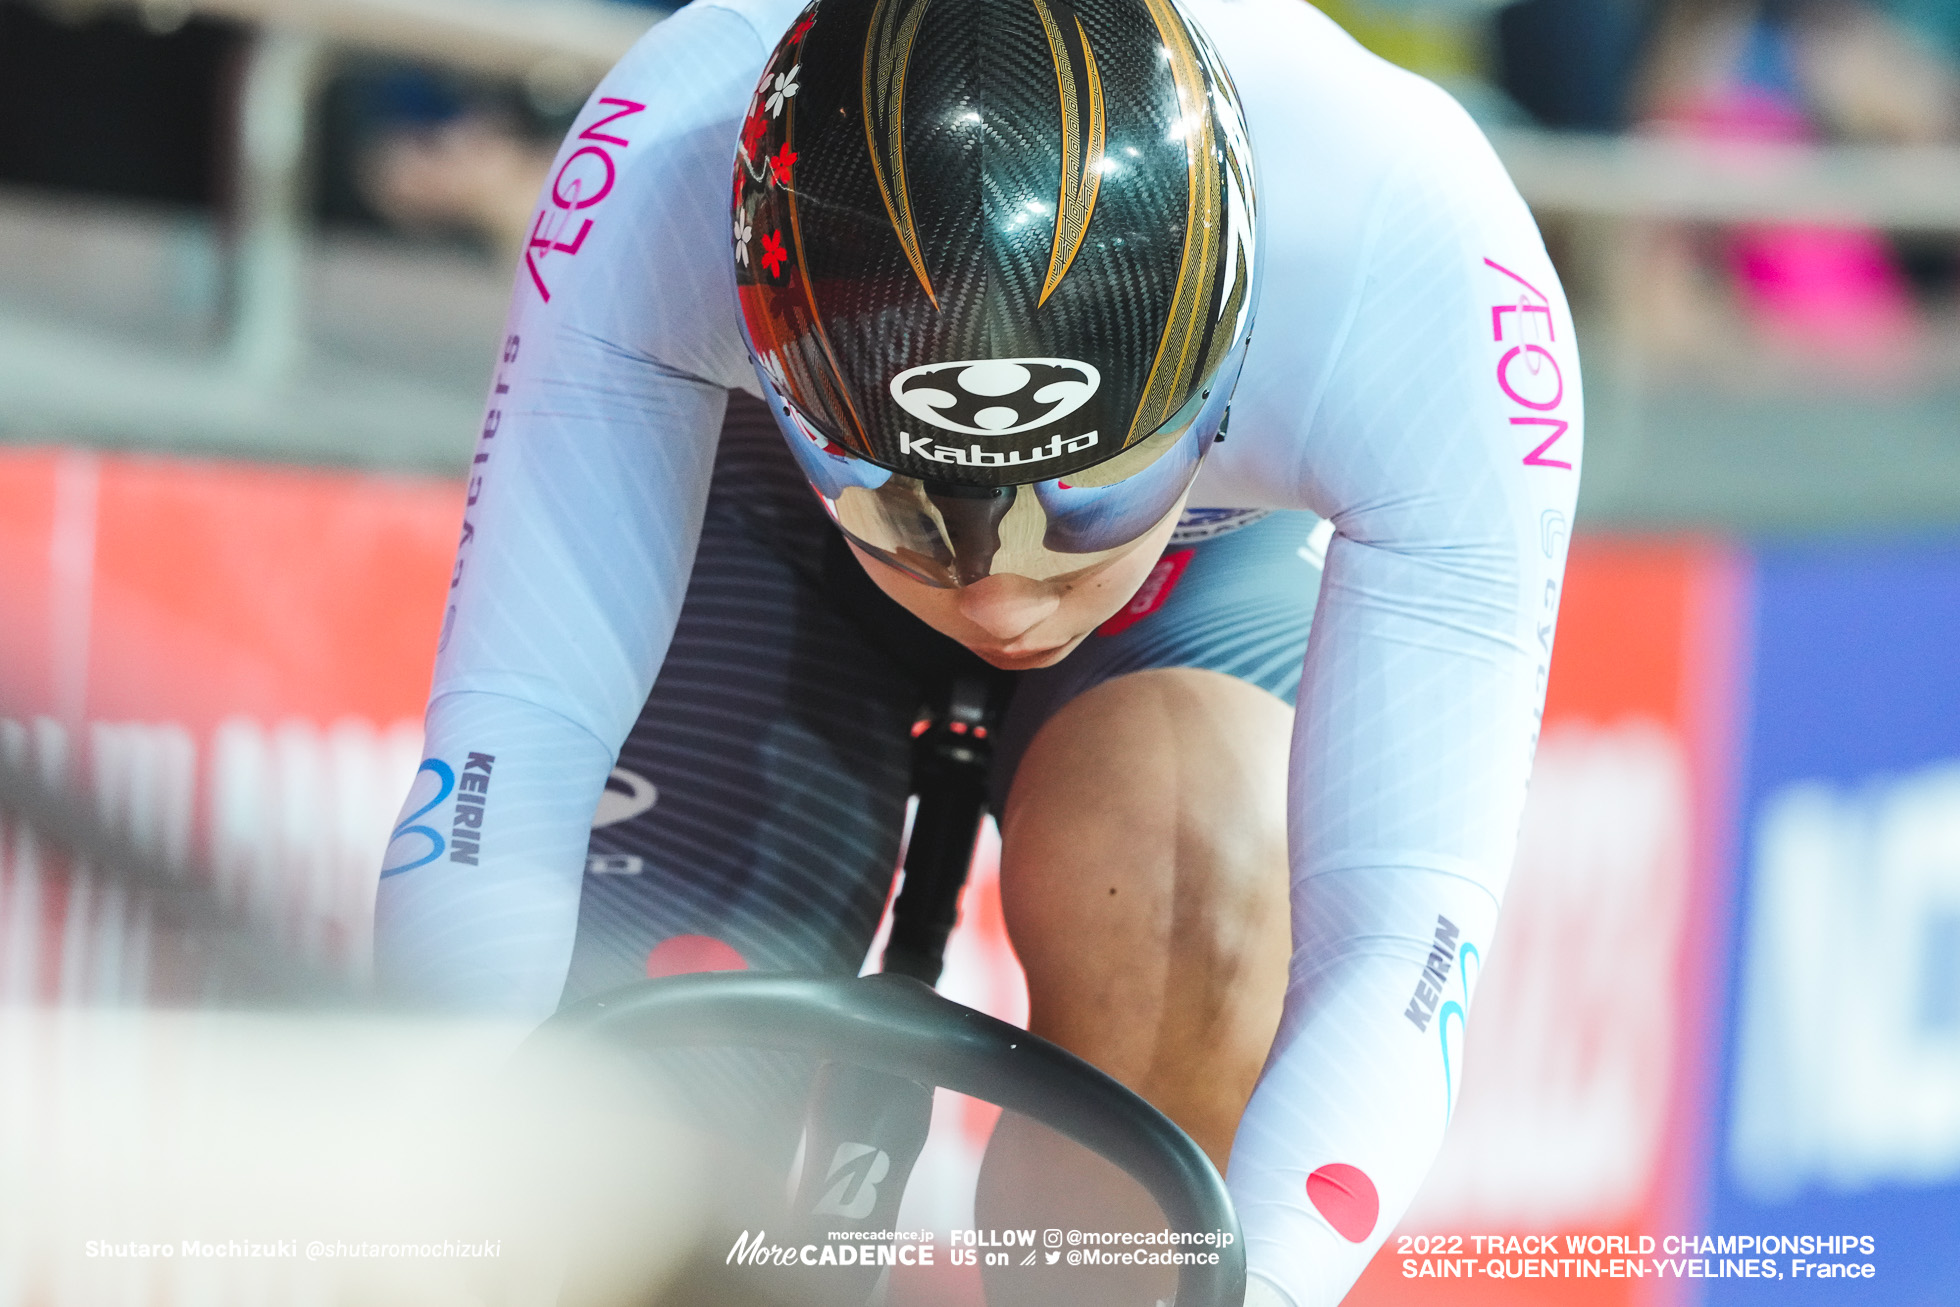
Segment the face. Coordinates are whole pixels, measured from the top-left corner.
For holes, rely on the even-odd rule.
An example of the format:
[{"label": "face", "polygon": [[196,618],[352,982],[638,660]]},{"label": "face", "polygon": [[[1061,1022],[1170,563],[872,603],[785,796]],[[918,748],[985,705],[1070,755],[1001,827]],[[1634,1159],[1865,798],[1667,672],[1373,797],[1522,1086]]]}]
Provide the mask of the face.
[{"label": "face", "polygon": [[878,560],[852,544],[852,549],[869,575],[886,594],[936,630],[956,640],[993,666],[1006,670],[1029,670],[1056,664],[1133,597],[1160,556],[1182,512],[1180,504],[1127,551],[1106,559],[1087,571],[1044,582],[1002,573],[959,588],[929,586]]}]

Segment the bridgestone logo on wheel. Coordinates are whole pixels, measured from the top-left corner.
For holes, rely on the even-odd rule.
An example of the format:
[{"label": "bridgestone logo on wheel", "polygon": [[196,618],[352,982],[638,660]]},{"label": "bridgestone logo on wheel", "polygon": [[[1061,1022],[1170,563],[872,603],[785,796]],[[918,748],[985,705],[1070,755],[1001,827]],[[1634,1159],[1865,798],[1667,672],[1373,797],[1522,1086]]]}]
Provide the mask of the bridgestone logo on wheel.
[{"label": "bridgestone logo on wheel", "polygon": [[864,1143],[843,1142],[839,1144],[826,1177],[829,1188],[812,1210],[815,1215],[838,1216],[855,1220],[869,1215],[877,1202],[877,1185],[890,1171],[890,1157],[886,1152]]}]

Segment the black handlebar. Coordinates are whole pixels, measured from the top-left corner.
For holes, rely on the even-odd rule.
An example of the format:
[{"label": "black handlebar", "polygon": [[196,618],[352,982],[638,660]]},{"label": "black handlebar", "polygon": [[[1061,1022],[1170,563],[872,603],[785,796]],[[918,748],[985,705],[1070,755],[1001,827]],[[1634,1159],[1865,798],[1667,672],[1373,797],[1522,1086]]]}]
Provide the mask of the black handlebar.
[{"label": "black handlebar", "polygon": [[1218,1253],[1216,1265],[1185,1264],[1178,1269],[1177,1307],[1240,1307],[1247,1282],[1239,1221],[1221,1178],[1198,1146],[1161,1112],[1108,1075],[1044,1039],[948,1000],[915,979],[889,974],[857,979],[758,973],[721,973],[668,978],[601,995],[570,1007],[545,1025],[539,1037],[589,1037],[653,1047],[737,1045],[801,1052],[896,1074],[980,1098],[1041,1121],[1137,1177],[1160,1207],[1173,1231],[1188,1235],[1218,1234],[1221,1242],[1184,1245],[1184,1251]]}]

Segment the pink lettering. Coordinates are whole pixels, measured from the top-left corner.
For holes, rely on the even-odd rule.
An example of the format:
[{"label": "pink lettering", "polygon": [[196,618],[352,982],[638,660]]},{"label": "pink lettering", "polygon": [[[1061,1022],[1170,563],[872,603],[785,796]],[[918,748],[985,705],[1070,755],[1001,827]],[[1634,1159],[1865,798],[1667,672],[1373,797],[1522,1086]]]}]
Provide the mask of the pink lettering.
[{"label": "pink lettering", "polygon": [[[570,243],[553,240],[549,242],[549,249],[575,256],[582,247],[583,242],[593,226],[593,220],[589,218],[583,220],[579,231]],[[545,243],[534,237],[531,247],[536,248]],[[540,221],[545,216],[541,212]]]},{"label": "pink lettering", "polygon": [[[626,138],[599,131],[619,119],[645,111],[643,103],[607,96],[598,102],[616,110],[583,129],[576,139],[596,143],[580,147],[567,157],[553,178],[550,190],[551,204],[561,211],[574,212],[590,208],[604,201],[616,184],[618,168],[603,144],[625,148],[630,144]],[[586,219],[570,243],[557,240],[559,228],[545,231],[549,209],[539,212],[525,255],[525,267],[545,304],[553,297],[539,267],[539,258],[555,251],[576,256],[592,226],[592,219]],[[587,156],[597,160],[597,166],[580,162]],[[515,336],[510,343],[513,356],[516,342]]]},{"label": "pink lettering", "polygon": [[593,219],[585,218],[575,238],[569,243],[556,240],[558,228],[548,232],[544,230],[549,211],[540,211],[534,223],[534,229],[525,254],[526,267],[544,302],[549,303],[552,298],[537,263],[537,256],[547,256],[554,251],[576,256],[593,225]]},{"label": "pink lettering", "polygon": [[1524,457],[1523,464],[1527,466],[1549,467],[1570,470],[1572,465],[1566,461],[1542,457],[1568,430],[1569,424],[1563,419],[1544,417],[1514,417],[1509,420],[1513,426],[1548,426],[1552,428],[1550,434]]},{"label": "pink lettering", "polygon": [[1483,262],[1489,267],[1514,280],[1538,298],[1540,302],[1548,304],[1550,299],[1527,280],[1516,273],[1486,257]]},{"label": "pink lettering", "polygon": [[1555,329],[1549,305],[1536,305],[1521,301],[1515,305],[1496,305],[1491,308],[1492,320],[1493,340],[1500,341],[1504,340],[1502,316],[1507,313],[1534,314],[1543,316],[1547,339],[1555,341]]},{"label": "pink lettering", "polygon": [[590,125],[579,133],[578,139],[606,143],[625,148],[630,144],[626,138],[599,133],[599,129],[621,118],[643,112],[646,106],[640,103],[615,97],[604,97],[598,102],[602,105],[619,106],[614,113]]},{"label": "pink lettering", "polygon": [[[1546,411],[1556,408],[1563,398],[1562,374],[1554,357],[1548,350],[1536,344],[1527,344],[1513,347],[1502,356],[1497,367],[1497,379],[1505,394],[1519,405],[1537,411]],[[1535,379],[1540,376],[1542,369],[1540,360],[1550,364],[1555,390],[1550,400],[1527,399],[1513,387],[1510,376],[1511,364],[1521,356],[1525,357],[1527,374]]]},{"label": "pink lettering", "polygon": [[[581,148],[568,157],[554,178],[551,193],[553,203],[561,209],[574,210],[589,208],[599,203],[608,195],[616,180],[616,168],[609,154],[600,146],[590,145]],[[604,180],[593,194],[585,196],[586,169],[580,168],[577,173],[573,173],[574,165],[584,156],[596,157],[604,167]],[[573,174],[569,181],[570,195],[565,194],[568,173]]]},{"label": "pink lettering", "polygon": [[[1556,409],[1564,398],[1563,374],[1555,355],[1543,345],[1527,341],[1509,348],[1496,363],[1496,379],[1505,396],[1521,407],[1541,413]],[[1504,343],[1507,314],[1516,313],[1519,337],[1536,337],[1534,318],[1542,318],[1545,341],[1556,341],[1555,324],[1550,299],[1527,279],[1487,256],[1483,264],[1513,281],[1527,293],[1513,303],[1490,306],[1492,340]],[[1547,455],[1570,428],[1566,419],[1547,417],[1510,417],[1513,427],[1545,427],[1549,432],[1521,459],[1524,466],[1571,470],[1571,462]],[[1513,367],[1521,360],[1525,364],[1521,372]]]}]

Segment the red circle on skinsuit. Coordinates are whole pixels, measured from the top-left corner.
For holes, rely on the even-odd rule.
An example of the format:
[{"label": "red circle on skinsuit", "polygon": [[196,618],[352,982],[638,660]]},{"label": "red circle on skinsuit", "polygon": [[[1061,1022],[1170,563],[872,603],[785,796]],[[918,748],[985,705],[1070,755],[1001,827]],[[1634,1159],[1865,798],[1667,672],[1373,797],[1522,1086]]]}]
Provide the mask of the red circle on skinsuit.
[{"label": "red circle on skinsuit", "polygon": [[1379,1201],[1376,1189],[1369,1177],[1357,1167],[1339,1163],[1329,1163],[1312,1172],[1306,1182],[1307,1194],[1313,1206],[1344,1239],[1356,1243],[1364,1242],[1375,1227],[1379,1214]]},{"label": "red circle on skinsuit", "polygon": [[674,936],[660,942],[649,952],[646,962],[646,973],[650,979],[690,973],[718,971],[742,971],[748,968],[747,962],[735,948],[721,940],[705,935],[688,934]]}]

